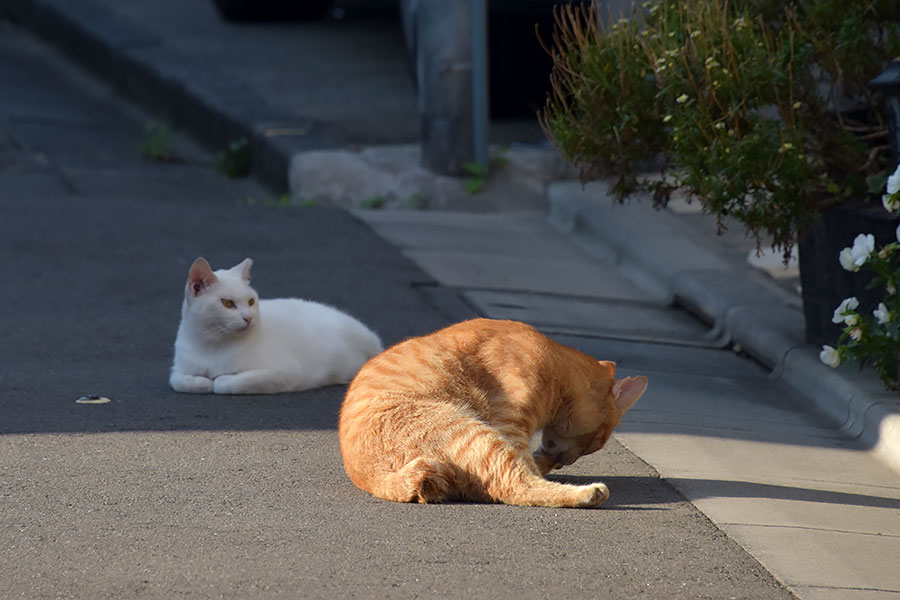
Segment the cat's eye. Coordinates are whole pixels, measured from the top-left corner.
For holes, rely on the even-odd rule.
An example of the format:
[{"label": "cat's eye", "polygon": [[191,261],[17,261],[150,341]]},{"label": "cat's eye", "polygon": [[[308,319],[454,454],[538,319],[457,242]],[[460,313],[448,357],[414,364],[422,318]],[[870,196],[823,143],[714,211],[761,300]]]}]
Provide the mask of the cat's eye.
[{"label": "cat's eye", "polygon": [[223,305],[224,306],[229,309],[233,309],[237,307],[236,306],[235,302],[229,299],[222,299],[221,301]]},{"label": "cat's eye", "polygon": [[255,298],[250,298],[248,301],[248,306],[253,306],[255,303]]}]

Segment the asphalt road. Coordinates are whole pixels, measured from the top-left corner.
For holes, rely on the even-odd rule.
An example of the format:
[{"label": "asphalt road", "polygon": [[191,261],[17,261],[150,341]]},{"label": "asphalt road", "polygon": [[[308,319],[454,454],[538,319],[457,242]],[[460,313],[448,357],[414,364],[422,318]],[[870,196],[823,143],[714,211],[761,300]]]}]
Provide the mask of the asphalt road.
[{"label": "asphalt road", "polygon": [[[184,161],[164,164],[142,160],[137,149],[147,117],[123,103],[15,28],[0,27],[0,466],[0,596],[12,598],[336,597],[623,598],[790,598],[785,589],[640,460],[616,443],[568,470],[563,477],[584,482],[602,478],[613,491],[613,499],[601,510],[560,510],[465,504],[423,506],[386,503],[355,489],[343,473],[334,426],[344,387],[268,397],[180,396],[166,386],[184,279],[191,260],[203,254],[217,267],[254,257],[254,284],[264,297],[294,295],[339,305],[376,329],[388,343],[442,326],[451,319],[420,289],[433,281],[348,213],[326,208],[280,207],[270,192],[251,181],[229,181],[213,173],[209,153],[176,136],[172,149]],[[76,399],[92,393],[112,399],[104,405],[75,404]]]}]

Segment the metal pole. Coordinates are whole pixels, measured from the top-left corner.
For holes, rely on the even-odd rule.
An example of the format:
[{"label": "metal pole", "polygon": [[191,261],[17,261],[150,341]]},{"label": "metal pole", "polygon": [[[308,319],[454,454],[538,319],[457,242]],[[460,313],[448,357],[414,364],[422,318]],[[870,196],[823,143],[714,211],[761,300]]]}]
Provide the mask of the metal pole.
[{"label": "metal pole", "polygon": [[472,62],[470,2],[457,0],[420,0],[417,5],[416,20],[418,46],[417,57],[417,76],[419,88],[419,107],[421,122],[422,162],[425,167],[439,173],[457,175],[463,174],[462,164],[473,160]]},{"label": "metal pole", "polygon": [[472,79],[473,154],[475,162],[487,168],[489,167],[489,135],[488,131],[489,123],[489,77],[487,15],[487,9],[486,0],[471,0],[471,35],[472,49],[471,53]]}]

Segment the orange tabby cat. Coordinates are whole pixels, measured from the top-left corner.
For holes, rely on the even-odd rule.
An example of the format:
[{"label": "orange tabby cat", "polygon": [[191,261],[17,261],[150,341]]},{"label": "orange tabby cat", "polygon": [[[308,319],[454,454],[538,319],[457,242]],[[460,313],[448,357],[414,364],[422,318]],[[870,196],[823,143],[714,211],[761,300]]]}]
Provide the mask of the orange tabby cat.
[{"label": "orange tabby cat", "polygon": [[[598,361],[574,349],[555,342],[522,322],[476,319],[397,344],[368,361],[351,382],[340,412],[339,437],[346,473],[358,487],[386,500],[428,503],[451,499],[503,502],[508,504],[559,507],[596,507],[608,500],[609,492],[605,484],[571,485],[549,481],[542,475],[600,449],[622,417],[647,388],[646,377],[614,378],[615,364]],[[543,430],[541,447],[531,455],[528,441],[537,429]]]}]

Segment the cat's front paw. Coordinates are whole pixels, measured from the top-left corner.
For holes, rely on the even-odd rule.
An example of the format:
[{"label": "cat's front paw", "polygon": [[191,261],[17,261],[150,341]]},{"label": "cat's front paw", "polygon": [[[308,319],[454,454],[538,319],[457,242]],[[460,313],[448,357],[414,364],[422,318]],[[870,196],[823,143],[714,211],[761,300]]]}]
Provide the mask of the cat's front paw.
[{"label": "cat's front paw", "polygon": [[576,507],[586,508],[599,507],[609,499],[610,493],[607,486],[603,482],[580,487],[582,487],[582,491],[578,500]]},{"label": "cat's front paw", "polygon": [[213,380],[206,377],[180,373],[173,373],[170,377],[170,385],[175,391],[183,393],[193,393],[198,394],[213,392]]},{"label": "cat's front paw", "polygon": [[213,381],[213,392],[217,394],[232,395],[247,393],[241,384],[239,377],[235,375],[222,375],[217,377]]}]

